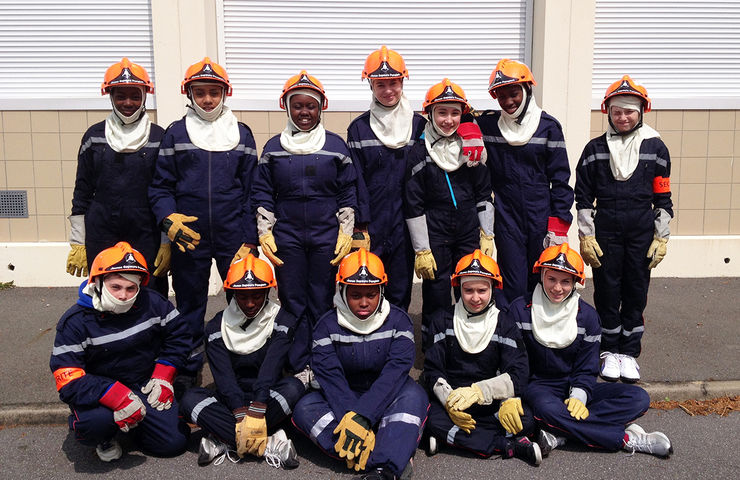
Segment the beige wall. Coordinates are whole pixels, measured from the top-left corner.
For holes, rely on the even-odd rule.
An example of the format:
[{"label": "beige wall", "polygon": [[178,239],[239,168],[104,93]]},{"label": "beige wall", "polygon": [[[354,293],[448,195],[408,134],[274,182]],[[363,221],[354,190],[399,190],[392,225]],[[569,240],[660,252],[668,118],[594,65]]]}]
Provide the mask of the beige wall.
[{"label": "beige wall", "polygon": [[[672,164],[671,185],[675,216],[671,224],[672,235],[740,235],[740,111],[730,110],[662,110],[646,113],[645,122],[656,129],[669,149]],[[593,111],[591,119],[591,137],[598,136],[605,131],[607,124],[606,116],[599,111]]]},{"label": "beige wall", "polygon": [[[105,118],[107,111],[0,111],[0,190],[28,190],[29,219],[0,219],[0,242],[65,242],[68,236],[68,223],[66,219],[70,212],[76,169],[76,158],[81,138],[88,126]],[[671,154],[672,162],[672,191],[676,215],[672,223],[672,235],[740,235],[740,111],[688,111],[664,110],[647,113],[644,120],[659,131]],[[252,128],[259,151],[270,137],[281,132],[285,125],[285,113],[281,111],[267,112],[237,112],[238,117]],[[361,112],[324,112],[324,124],[329,130],[345,137],[347,125]],[[591,138],[600,135],[606,129],[606,117],[597,110],[591,113]],[[569,145],[569,151],[581,152],[583,145]],[[156,122],[156,112],[149,113]]]}]

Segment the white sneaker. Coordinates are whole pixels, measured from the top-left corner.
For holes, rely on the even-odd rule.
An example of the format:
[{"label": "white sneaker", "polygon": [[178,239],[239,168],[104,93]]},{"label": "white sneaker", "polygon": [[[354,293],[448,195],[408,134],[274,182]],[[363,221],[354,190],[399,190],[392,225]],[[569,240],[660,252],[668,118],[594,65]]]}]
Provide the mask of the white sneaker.
[{"label": "white sneaker", "polygon": [[624,383],[634,383],[640,380],[639,365],[634,357],[622,354],[619,357],[619,375]]},{"label": "white sneaker", "polygon": [[644,429],[638,425],[634,423],[626,427],[625,432],[628,436],[628,440],[623,447],[625,451],[647,453],[660,457],[667,457],[673,453],[672,444],[666,435],[661,432],[656,432],[646,433]]},{"label": "white sneaker", "polygon": [[268,437],[267,443],[264,454],[265,461],[269,465],[276,468],[291,469],[295,468],[299,466],[299,461],[297,457],[297,453],[292,442],[281,428],[272,435]]},{"label": "white sneaker", "polygon": [[540,429],[537,439],[537,443],[540,447],[542,457],[547,457],[551,451],[566,444],[566,437],[559,437],[547,431]]},{"label": "white sneaker", "polygon": [[227,457],[232,463],[237,463],[241,460],[235,451],[229,449],[229,446],[210,436],[201,438],[198,457],[197,461],[199,466],[204,466],[213,461],[213,465],[221,465]]},{"label": "white sneaker", "polygon": [[122,455],[122,449],[119,443],[115,439],[111,439],[111,440],[101,443],[96,446],[96,452],[100,460],[105,462],[109,462],[120,459]]},{"label": "white sneaker", "polygon": [[433,435],[429,435],[426,451],[427,455],[431,457],[437,454],[439,448],[437,439]]},{"label": "white sneaker", "polygon": [[620,377],[620,359],[619,355],[606,351],[600,353],[600,357],[601,361],[600,372],[601,377],[606,380],[612,382],[616,382]]}]

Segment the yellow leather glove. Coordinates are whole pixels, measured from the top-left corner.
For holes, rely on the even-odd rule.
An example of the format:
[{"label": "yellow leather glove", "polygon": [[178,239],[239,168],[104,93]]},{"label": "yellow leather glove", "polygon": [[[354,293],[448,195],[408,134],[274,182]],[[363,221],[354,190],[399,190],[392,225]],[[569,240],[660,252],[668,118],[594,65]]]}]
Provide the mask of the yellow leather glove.
[{"label": "yellow leather glove", "polygon": [[521,417],[524,413],[521,401],[519,398],[510,398],[501,402],[498,414],[499,416],[499,421],[506,431],[514,435],[520,432],[523,428]]},{"label": "yellow leather glove", "polygon": [[667,252],[667,246],[668,238],[663,238],[655,237],[649,247],[647,254],[647,258],[651,259],[649,266],[650,269],[654,268],[662,261],[665,256]]},{"label": "yellow leather glove", "polygon": [[362,231],[356,231],[352,236],[352,240],[351,251],[359,250],[360,248],[364,248],[365,250],[370,251],[371,242],[369,234],[366,230]]},{"label": "yellow leather glove", "polygon": [[594,236],[585,236],[580,238],[580,252],[586,264],[590,265],[593,268],[598,268],[602,265],[598,258],[604,254]]},{"label": "yellow leather glove", "polygon": [[414,267],[415,272],[417,277],[427,280],[432,280],[436,277],[434,273],[437,268],[436,262],[431,251],[432,250],[422,250],[417,252],[416,253]]},{"label": "yellow leather glove", "polygon": [[159,248],[154,262],[155,269],[153,275],[157,277],[161,277],[166,276],[170,269],[171,259],[171,243],[162,243]]},{"label": "yellow leather glove", "polygon": [[[371,428],[370,421],[366,418],[352,411],[345,414],[332,433],[340,435],[334,449],[339,455],[339,457],[346,460],[348,468],[358,470],[364,469],[366,465],[367,459],[375,444],[375,435]],[[370,452],[364,453],[368,448]]]},{"label": "yellow leather glove", "polygon": [[192,216],[188,216],[178,213],[172,213],[162,221],[162,229],[167,235],[170,240],[174,244],[184,253],[186,248],[192,251],[200,243],[201,235],[183,224],[198,221],[198,217]]},{"label": "yellow leather glove", "polygon": [[564,401],[571,416],[577,420],[583,420],[589,417],[589,413],[587,407],[578,399],[573,397],[569,397]]},{"label": "yellow leather glove", "polygon": [[86,253],[86,246],[79,244],[70,244],[71,249],[68,255],[66,270],[69,274],[79,277],[88,275],[88,269]]},{"label": "yellow leather glove", "polygon": [[490,257],[494,257],[494,239],[493,235],[487,235],[482,228],[480,229],[480,238],[479,243],[482,253]]},{"label": "yellow leather glove", "polygon": [[249,409],[242,421],[237,424],[236,431],[236,436],[237,452],[240,457],[244,457],[247,453],[257,456],[263,456],[267,443],[267,428],[265,416],[266,404],[259,402],[251,402]]},{"label": "yellow leather glove", "polygon": [[284,262],[280,258],[275,255],[277,248],[275,241],[274,236],[271,230],[264,234],[259,237],[259,242],[266,257],[271,261],[273,265],[277,267],[282,266]]},{"label": "yellow leather glove", "polygon": [[254,255],[257,254],[255,246],[250,244],[243,243],[238,250],[232,259],[231,264],[245,257],[251,253]]},{"label": "yellow leather glove", "polygon": [[448,403],[445,403],[445,408],[450,418],[453,422],[456,425],[462,430],[469,434],[475,429],[476,422],[471,415],[463,411],[458,410],[450,408]]},{"label": "yellow leather glove", "polygon": [[484,401],[483,393],[477,385],[473,384],[468,387],[460,387],[453,390],[448,397],[446,403],[452,409],[463,411],[465,410],[475,403],[480,403]]},{"label": "yellow leather glove", "polygon": [[353,241],[353,237],[343,232],[341,227],[338,232],[336,246],[334,252],[336,256],[330,263],[334,266],[338,266],[341,261],[351,250]]}]

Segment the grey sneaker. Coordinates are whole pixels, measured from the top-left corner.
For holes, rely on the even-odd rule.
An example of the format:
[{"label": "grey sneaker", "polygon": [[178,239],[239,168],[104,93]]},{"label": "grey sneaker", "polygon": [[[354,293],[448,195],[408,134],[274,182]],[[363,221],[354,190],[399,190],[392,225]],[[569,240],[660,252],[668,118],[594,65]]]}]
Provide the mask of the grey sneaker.
[{"label": "grey sneaker", "polygon": [[229,446],[212,437],[202,437],[199,447],[198,461],[197,461],[199,466],[205,466],[212,462],[215,465],[220,465],[227,458],[233,463],[237,463],[241,460],[235,451],[229,450]]},{"label": "grey sneaker", "polygon": [[309,365],[305,365],[307,366],[301,371],[295,374],[294,373],[294,377],[301,381],[306,389],[312,383],[310,382],[315,382],[314,374]]},{"label": "grey sneaker", "polygon": [[537,443],[540,448],[542,457],[547,457],[551,451],[558,447],[565,445],[566,441],[566,437],[558,437],[551,433],[547,431],[541,429],[538,434]]},{"label": "grey sneaker", "polygon": [[660,432],[655,432],[647,433],[643,428],[638,425],[633,423],[628,426],[625,430],[628,440],[623,447],[623,449],[632,453],[636,452],[647,453],[660,457],[667,457],[673,453],[672,444],[666,435]]},{"label": "grey sneaker", "polygon": [[293,469],[299,467],[299,461],[292,440],[288,439],[284,431],[281,428],[272,435],[268,437],[267,443],[264,454],[265,461],[269,465],[276,468]]},{"label": "grey sneaker", "polygon": [[439,446],[437,438],[432,435],[429,435],[428,440],[426,451],[427,455],[431,457],[437,454],[439,450]]},{"label": "grey sneaker", "polygon": [[101,443],[96,446],[96,453],[100,460],[104,462],[109,462],[120,459],[122,455],[122,449],[119,443],[114,439],[109,440],[109,441]]}]

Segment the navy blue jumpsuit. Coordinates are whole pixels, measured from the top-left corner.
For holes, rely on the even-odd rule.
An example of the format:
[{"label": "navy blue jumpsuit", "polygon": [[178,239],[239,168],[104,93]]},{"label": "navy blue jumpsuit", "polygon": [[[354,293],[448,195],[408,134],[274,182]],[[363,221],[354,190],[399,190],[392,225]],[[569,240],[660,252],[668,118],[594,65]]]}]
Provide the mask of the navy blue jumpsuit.
[{"label": "navy blue jumpsuit", "polygon": [[304,392],[304,385],[295,377],[282,378],[283,369],[286,365],[287,354],[292,340],[296,318],[282,308],[274,320],[273,331],[264,346],[249,354],[239,354],[228,350],[222,338],[221,324],[223,312],[219,312],[205,327],[206,353],[217,391],[201,388],[193,388],[185,392],[181,401],[181,408],[184,415],[194,423],[235,449],[235,410],[248,406],[253,401],[265,403],[267,407],[265,417],[268,429],[272,430],[292,413],[292,408]]},{"label": "navy blue jumpsuit", "polygon": [[[618,451],[624,444],[625,425],[643,415],[649,407],[649,395],[639,386],[615,383],[597,383],[601,330],[599,318],[594,308],[581,299],[576,319],[578,328],[576,339],[568,346],[560,349],[547,347],[539,343],[533,335],[531,318],[531,295],[518,299],[510,305],[510,311],[521,331],[529,358],[530,372],[529,384],[524,397],[533,410],[536,419],[549,430],[557,435],[577,440],[589,446]],[[564,402],[574,387],[586,393],[589,416],[582,420],[577,420],[570,415]]]},{"label": "navy blue jumpsuit", "polygon": [[376,136],[370,126],[370,113],[366,112],[350,123],[347,132],[347,140],[353,161],[359,173],[358,184],[358,195],[359,215],[355,223],[368,224],[368,231],[371,241],[371,252],[377,255],[386,267],[388,279],[384,294],[388,301],[407,311],[410,302],[413,278],[414,253],[403,213],[403,200],[408,156],[413,145],[418,142],[426,123],[425,118],[418,114],[414,114],[411,138],[406,146],[395,149],[385,146]]},{"label": "navy blue jumpsuit", "polygon": [[336,310],[329,311],[318,321],[314,334],[311,365],[322,390],[307,393],[297,404],[293,416],[293,423],[328,455],[338,459],[334,448],[340,434],[332,433],[347,412],[353,411],[368,419],[376,432],[375,447],[369,457],[366,470],[385,466],[398,477],[415,453],[427,415],[429,404],[426,392],[408,375],[415,358],[413,326],[406,312],[391,304],[390,312],[382,325],[370,334],[361,335],[338,325]]},{"label": "navy blue jumpsuit", "polygon": [[555,118],[543,112],[537,129],[527,144],[519,146],[509,145],[499,129],[498,122],[501,112],[486,112],[475,120],[482,131],[488,155],[487,164],[490,170],[491,184],[494,196],[494,232],[498,263],[501,269],[505,298],[510,301],[533,290],[540,276],[531,274],[533,267],[543,250],[543,241],[548,231],[548,219],[555,216],[562,224],[569,225],[572,221],[573,189],[569,186],[570,170],[562,128]]},{"label": "navy blue jumpsuit", "polygon": [[491,202],[490,178],[485,169],[485,165],[478,164],[469,168],[465,163],[453,172],[445,172],[428,156],[424,139],[414,145],[409,155],[404,203],[404,211],[406,219],[425,215],[431,250],[437,266],[434,279],[422,281],[422,348],[426,350],[433,341],[430,333],[431,317],[440,310],[446,309],[452,302],[450,279],[457,261],[480,247],[480,221],[477,213],[486,210],[485,204]]},{"label": "navy blue jumpsuit", "polygon": [[289,363],[293,371],[302,371],[309,362],[311,332],[317,319],[332,307],[332,298],[334,294],[336,269],[330,263],[334,255],[339,225],[336,215],[341,207],[357,208],[356,174],[348,148],[342,138],[335,134],[327,131],[324,147],[315,153],[301,155],[288,153],[280,144],[280,135],[271,138],[264,147],[254,181],[252,196],[253,219],[257,214],[257,209],[261,207],[275,215],[276,221],[273,230],[278,256],[285,264],[275,269],[281,306],[297,318],[297,323],[294,343],[289,354]]},{"label": "navy blue jumpsuit", "polygon": [[615,181],[610,168],[610,155],[605,134],[591,140],[584,149],[576,170],[576,210],[596,209],[594,220],[595,236],[604,255],[600,257],[601,267],[593,269],[594,289],[594,304],[601,320],[602,328],[601,350],[638,357],[641,350],[641,340],[644,330],[643,312],[646,306],[650,275],[648,249],[654,236],[655,209],[661,208],[673,217],[671,194],[662,187],[661,181],[670,177],[670,157],[667,148],[660,138],[645,139],[641,143],[637,168],[627,181]]},{"label": "navy blue jumpsuit", "polygon": [[[453,318],[455,306],[438,311],[434,321],[434,345],[426,351],[422,377],[428,389],[431,404],[427,429],[431,435],[451,445],[468,450],[485,457],[506,451],[508,444],[507,433],[499,421],[497,415],[501,401],[496,399],[489,405],[473,405],[466,410],[476,421],[475,429],[468,434],[455,425],[432,389],[439,378],[444,379],[452,388],[467,387],[476,382],[496,377],[501,374],[508,373],[514,388],[514,396],[521,396],[526,387],[529,369],[526,352],[519,330],[505,308],[498,314],[498,322],[488,346],[481,353],[473,354],[464,351],[455,336]],[[521,418],[523,429],[518,435],[527,435],[534,429],[535,423],[530,408],[523,403],[524,414]]]},{"label": "navy blue jumpsuit", "polygon": [[[105,121],[92,125],[83,136],[78,155],[78,162],[71,215],[84,215],[87,263],[90,267],[97,254],[121,241],[126,241],[143,255],[151,274],[155,270],[154,263],[161,241],[161,234],[155,218],[150,209],[148,198],[148,189],[154,173],[155,163],[164,131],[159,125],[151,124],[148,143],[136,152],[119,153],[111,148],[105,138]],[[167,289],[167,278],[152,277],[159,291],[166,295]]]},{"label": "navy blue jumpsuit", "polygon": [[149,454],[160,456],[177,456],[185,450],[191,429],[178,417],[178,404],[174,401],[170,409],[160,411],[150,407],[141,389],[150,379],[156,362],[177,368],[185,362],[189,348],[188,330],[183,318],[167,299],[153,290],[143,287],[130,311],[122,314],[99,312],[93,308],[91,297],[81,292],[88,282],[84,281],[80,289],[79,301],[63,314],[58,323],[50,363],[51,372],[67,368],[83,370],[85,374],[63,385],[59,390],[59,398],[70,406],[69,426],[78,441],[85,445],[94,446],[112,439],[120,429],[113,419],[113,411],[98,402],[117,380],[135,393],[146,407],[146,416],[131,433],[140,447]]},{"label": "navy blue jumpsuit", "polygon": [[192,338],[192,354],[187,366],[187,374],[194,375],[201,368],[203,360],[202,352],[204,320],[207,304],[208,288],[212,259],[216,259],[216,265],[222,280],[226,276],[231,260],[243,243],[257,244],[256,219],[250,212],[248,203],[253,174],[257,162],[254,138],[248,126],[239,122],[240,141],[232,151],[216,152],[202,150],[191,143],[183,118],[169,125],[162,140],[153,180],[149,190],[149,200],[158,224],[170,214],[177,213],[198,217],[198,220],[187,225],[201,235],[200,243],[194,250],[183,253],[177,248],[172,248],[172,278],[178,307],[189,326]]}]

